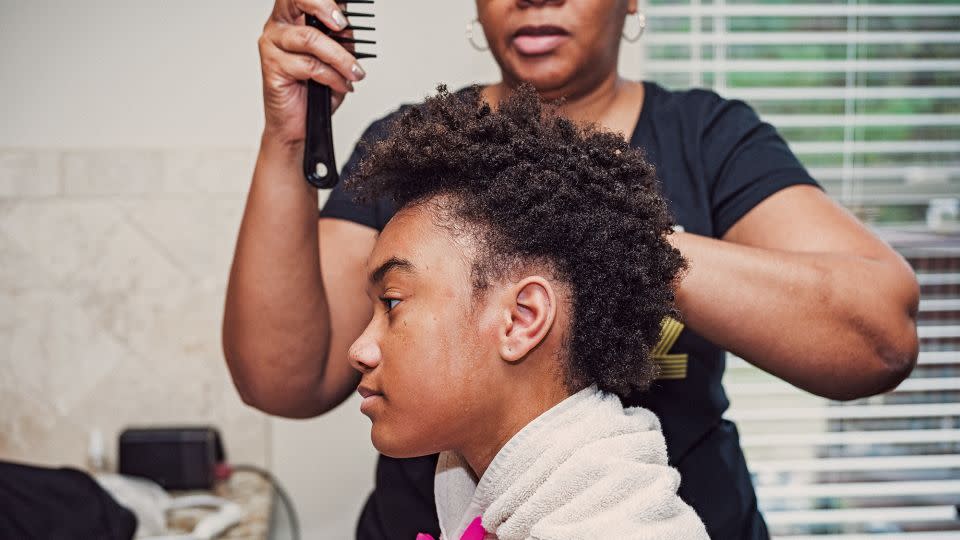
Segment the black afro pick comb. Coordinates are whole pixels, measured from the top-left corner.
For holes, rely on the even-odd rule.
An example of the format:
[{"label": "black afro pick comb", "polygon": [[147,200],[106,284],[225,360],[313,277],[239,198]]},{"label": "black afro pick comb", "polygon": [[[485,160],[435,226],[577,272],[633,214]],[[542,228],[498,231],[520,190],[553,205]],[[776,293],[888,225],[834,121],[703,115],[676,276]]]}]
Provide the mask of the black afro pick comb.
[{"label": "black afro pick comb", "polygon": [[[327,86],[312,80],[308,80],[305,142],[303,168],[307,182],[320,189],[328,189],[334,187],[339,180],[334,153],[331,118],[332,114],[331,101],[331,89]],[[355,51],[356,45],[374,45],[375,41],[355,38],[355,32],[374,31],[373,26],[357,26],[351,21],[374,17],[371,12],[345,11],[342,13],[352,22],[340,32],[334,32],[313,15],[307,14],[305,18],[307,24],[318,29],[335,41],[347,45],[347,49],[358,59],[377,57],[373,54]],[[375,0],[340,0],[338,4],[373,4]],[[340,35],[346,31],[351,35]]]}]

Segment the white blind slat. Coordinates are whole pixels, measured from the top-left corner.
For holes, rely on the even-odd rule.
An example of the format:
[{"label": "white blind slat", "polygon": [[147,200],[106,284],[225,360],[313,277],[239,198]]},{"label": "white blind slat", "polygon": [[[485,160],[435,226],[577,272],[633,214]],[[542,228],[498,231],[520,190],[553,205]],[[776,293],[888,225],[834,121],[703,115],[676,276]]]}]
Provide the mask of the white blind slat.
[{"label": "white blind slat", "polygon": [[918,335],[921,339],[930,338],[956,338],[960,337],[960,325],[930,325],[922,324],[917,328]]},{"label": "white blind slat", "polygon": [[960,68],[960,60],[922,59],[893,59],[821,60],[817,59],[805,60],[784,59],[780,60],[703,60],[695,61],[673,60],[651,60],[646,63],[646,69],[651,72],[660,73],[703,71],[774,73],[792,72],[797,73],[815,72],[820,73],[831,72],[957,72]]},{"label": "white blind slat", "polygon": [[[700,4],[695,7],[697,14],[706,16],[743,17],[848,17],[879,16],[888,17],[896,16],[929,17],[960,16],[960,5],[940,4],[823,4],[795,2],[784,4],[765,4],[761,3],[749,4]],[[663,17],[687,17],[691,15],[691,5],[649,5],[645,11],[648,16]]]},{"label": "white blind slat", "polygon": [[812,498],[835,497],[890,497],[893,493],[899,496],[940,495],[948,495],[955,496],[960,503],[960,480],[933,480],[929,481],[824,483],[820,484],[796,484],[773,486],[758,486],[757,494],[766,499],[775,498]]},{"label": "white blind slat", "polygon": [[789,144],[794,152],[800,154],[833,154],[845,152],[874,153],[953,153],[960,152],[960,140],[928,141],[846,141],[824,142],[797,142]]},{"label": "white blind slat", "polygon": [[919,283],[926,286],[937,285],[955,285],[960,284],[960,273],[933,273],[921,272],[916,275]]},{"label": "white blind slat", "polygon": [[[726,98],[744,100],[779,131],[809,172],[840,202],[875,225],[891,223],[906,227],[900,236],[922,234],[934,238],[924,227],[955,227],[946,213],[960,196],[960,2],[892,2],[881,0],[823,0],[800,2],[777,0],[641,0],[649,24],[640,45],[642,76],[672,88],[709,87]],[[960,500],[960,319],[960,250],[935,262],[913,259],[924,296],[918,316],[921,349],[915,374],[890,393],[842,404],[808,395],[737,358],[729,358],[724,383],[732,405],[726,416],[740,424],[741,442],[758,487],[759,503],[774,538],[863,540],[875,538],[892,540],[960,538],[960,521],[954,507]],[[838,509],[805,510],[825,506]]]},{"label": "white blind slat", "polygon": [[[729,393],[741,396],[754,395],[780,395],[799,391],[795,387],[784,381],[777,379],[761,382],[734,382],[726,384],[726,388]],[[901,383],[893,392],[903,393],[908,392],[919,392],[942,391],[960,390],[960,377],[932,377],[928,378],[911,378]]]},{"label": "white blind slat", "polygon": [[957,540],[957,531],[915,531],[917,532],[895,533],[848,534],[824,535],[793,535],[787,536],[779,535],[773,536],[774,540]]},{"label": "white blind slat", "polygon": [[843,431],[834,432],[771,433],[755,434],[746,434],[741,437],[741,443],[744,448],[766,447],[846,445],[899,444],[954,443],[960,442],[960,429],[914,429],[910,430]]},{"label": "white blind slat", "polygon": [[919,522],[942,521],[949,522],[957,519],[957,513],[954,506],[942,506],[916,507],[892,507],[878,508],[793,511],[767,512],[766,517],[768,524],[772,525],[841,523],[888,522]]},{"label": "white blind slat", "polygon": [[812,43],[823,44],[838,44],[855,43],[859,44],[906,43],[947,43],[960,41],[960,32],[833,32],[824,31],[820,32],[734,32],[715,34],[704,33],[694,34],[683,32],[664,32],[650,35],[647,40],[648,44],[665,45],[764,45],[775,44],[808,45]]},{"label": "white blind slat", "polygon": [[948,311],[960,311],[960,298],[951,298],[947,299],[923,299],[920,301],[919,308],[921,312]]},{"label": "white blind slat", "polygon": [[796,127],[825,127],[844,126],[852,123],[858,126],[949,126],[953,125],[960,126],[960,114],[898,114],[852,115],[848,116],[838,115],[808,114],[810,115],[765,115],[764,120],[779,128]]},{"label": "white blind slat", "polygon": [[840,100],[847,99],[862,100],[871,99],[875,100],[886,99],[927,99],[960,98],[960,87],[926,86],[911,87],[899,86],[865,87],[838,87],[824,86],[820,87],[796,86],[794,87],[741,87],[732,92],[731,97],[748,101],[761,100],[799,100],[805,102],[812,100]]},{"label": "white blind slat", "polygon": [[[960,351],[921,351],[918,357],[917,365],[941,365],[956,364],[960,365]],[[744,370],[755,371],[757,368],[753,366],[743,359],[728,353],[726,363],[727,370]],[[916,274],[922,286],[926,280],[923,278],[929,278],[930,274],[922,274]],[[948,276],[954,278],[950,283],[960,283],[960,275],[953,274]],[[941,276],[941,274],[936,274],[933,276]]]},{"label": "white blind slat", "polygon": [[951,469],[960,468],[960,455],[921,455],[914,456],[834,458],[829,458],[782,460],[763,461],[751,463],[750,470],[757,474],[765,474],[789,472],[838,472],[861,471],[900,471],[930,469]]},{"label": "white blind slat", "polygon": [[930,404],[876,405],[841,406],[829,407],[820,406],[814,407],[783,407],[760,409],[749,409],[731,408],[726,415],[730,419],[740,422],[751,421],[781,421],[795,419],[836,419],[921,418],[951,416],[960,416],[960,403],[937,403]]}]

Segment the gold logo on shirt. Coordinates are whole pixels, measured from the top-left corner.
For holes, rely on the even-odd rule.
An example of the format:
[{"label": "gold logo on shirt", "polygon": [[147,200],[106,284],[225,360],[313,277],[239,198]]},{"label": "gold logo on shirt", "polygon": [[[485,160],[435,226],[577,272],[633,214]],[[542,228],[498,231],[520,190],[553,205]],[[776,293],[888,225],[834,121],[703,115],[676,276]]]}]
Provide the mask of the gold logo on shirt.
[{"label": "gold logo on shirt", "polygon": [[688,354],[668,354],[676,342],[685,325],[669,316],[662,321],[662,327],[659,341],[652,351],[652,356],[659,369],[657,379],[685,379],[687,374]]}]

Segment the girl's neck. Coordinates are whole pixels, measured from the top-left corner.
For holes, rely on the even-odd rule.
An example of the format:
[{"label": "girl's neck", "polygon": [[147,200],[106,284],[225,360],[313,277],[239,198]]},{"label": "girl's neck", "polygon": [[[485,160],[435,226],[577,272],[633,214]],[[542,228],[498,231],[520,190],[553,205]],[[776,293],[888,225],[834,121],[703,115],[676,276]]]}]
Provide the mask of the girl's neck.
[{"label": "girl's neck", "polygon": [[[565,384],[551,377],[538,381],[532,381],[509,392],[505,392],[504,397],[496,400],[501,406],[498,414],[489,415],[477,425],[472,437],[462,442],[455,450],[460,453],[478,478],[483,476],[490,464],[506,443],[529,423],[571,395]],[[530,392],[529,388],[537,388],[537,392]]]}]

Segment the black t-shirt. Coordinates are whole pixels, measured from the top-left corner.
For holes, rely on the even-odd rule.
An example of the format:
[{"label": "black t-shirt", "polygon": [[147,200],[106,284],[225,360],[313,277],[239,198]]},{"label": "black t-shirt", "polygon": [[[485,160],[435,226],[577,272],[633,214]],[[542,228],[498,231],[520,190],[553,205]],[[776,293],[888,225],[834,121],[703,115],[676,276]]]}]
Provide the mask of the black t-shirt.
[{"label": "black t-shirt", "polygon": [[[749,106],[737,100],[727,100],[708,90],[670,91],[646,81],[644,102],[630,145],[644,150],[648,159],[656,168],[662,191],[678,224],[689,233],[720,239],[741,217],[768,196],[791,185],[804,184],[818,186],[772,126],[761,121]],[[703,518],[712,539],[767,538],[766,528],[756,508],[756,499],[733,423],[721,419],[729,404],[721,383],[725,362],[725,352],[690,329],[676,323],[666,327],[654,359],[660,363],[661,375],[648,391],[625,397],[624,403],[649,408],[661,419],[671,464],[680,470],[682,481],[679,494]],[[357,531],[358,539],[413,538],[417,532],[439,533],[433,498],[433,477],[436,455],[404,461],[381,456],[377,467],[376,486],[363,511]],[[334,189],[319,216],[348,220],[381,230],[396,210],[389,199],[358,206],[340,184]],[[371,124],[360,140],[375,141],[384,137],[394,113]],[[342,170],[343,179],[353,174],[365,151],[360,144]]]}]

